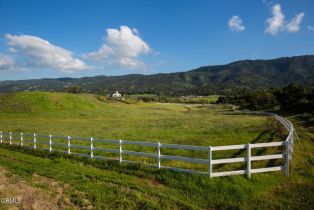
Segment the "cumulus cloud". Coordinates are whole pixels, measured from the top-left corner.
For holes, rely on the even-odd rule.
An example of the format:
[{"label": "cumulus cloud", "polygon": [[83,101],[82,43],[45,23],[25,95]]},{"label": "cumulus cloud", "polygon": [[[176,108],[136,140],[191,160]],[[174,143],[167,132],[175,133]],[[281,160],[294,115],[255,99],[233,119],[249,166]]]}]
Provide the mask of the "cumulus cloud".
[{"label": "cumulus cloud", "polygon": [[301,22],[302,23],[304,15],[306,15],[302,12],[300,13],[295,15],[295,16],[291,21],[287,23],[285,20],[285,16],[282,11],[281,8],[280,4],[275,4],[272,8],[272,17],[271,17],[266,20],[267,26],[265,30],[266,33],[270,33],[272,35],[277,35],[280,31],[285,32],[295,32],[299,31],[300,27]]},{"label": "cumulus cloud", "polygon": [[234,16],[230,18],[228,22],[229,29],[232,31],[235,31],[240,32],[245,30],[245,27],[243,26],[243,22],[239,16]]},{"label": "cumulus cloud", "polygon": [[288,32],[295,32],[299,31],[301,22],[302,22],[303,18],[305,14],[302,12],[298,14],[286,25],[286,28]]},{"label": "cumulus cloud", "polygon": [[0,55],[0,70],[8,70],[15,66],[15,62],[14,59],[8,56],[1,54]]},{"label": "cumulus cloud", "polygon": [[103,45],[96,51],[85,54],[84,57],[91,59],[98,62],[105,62],[114,65],[118,65],[118,66],[130,69],[138,69],[146,67],[146,65],[143,61],[139,60],[139,56],[143,54],[147,54],[152,51],[148,44],[139,36],[139,31],[134,28],[132,29],[127,26],[121,26],[120,29],[106,29],[107,34],[104,40]]},{"label": "cumulus cloud", "polygon": [[278,4],[277,4],[273,6],[272,11],[272,17],[267,19],[267,21],[266,21],[268,25],[266,29],[266,32],[272,34],[272,35],[276,35],[280,29],[281,31],[284,24],[284,21],[285,17],[281,10],[281,6]]},{"label": "cumulus cloud", "polygon": [[54,45],[45,40],[35,36],[27,35],[15,35],[7,34],[5,36],[8,46],[10,46],[9,51],[20,57],[22,57],[23,63],[26,67],[34,67],[51,68],[56,69],[64,73],[70,73],[81,70],[86,70],[91,68],[81,60],[73,57],[73,53],[67,50],[60,47]]}]

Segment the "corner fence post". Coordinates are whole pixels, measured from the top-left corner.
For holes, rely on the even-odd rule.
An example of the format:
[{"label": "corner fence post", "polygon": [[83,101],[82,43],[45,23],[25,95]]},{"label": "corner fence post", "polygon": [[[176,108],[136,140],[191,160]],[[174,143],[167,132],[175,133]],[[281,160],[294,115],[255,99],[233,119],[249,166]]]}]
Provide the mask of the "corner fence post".
[{"label": "corner fence post", "polygon": [[247,176],[250,180],[251,176],[251,145],[249,142],[247,145]]},{"label": "corner fence post", "polygon": [[21,131],[20,136],[20,146],[23,147],[23,139],[24,141],[23,137],[23,133]]},{"label": "corner fence post", "polygon": [[67,145],[68,149],[67,154],[70,155],[71,151],[70,152],[71,142],[71,138],[72,137],[68,136],[68,141]]},{"label": "corner fence post", "polygon": [[119,163],[122,163],[122,140],[119,140]]},{"label": "corner fence post", "polygon": [[285,144],[286,149],[285,154],[285,175],[288,176],[289,176],[289,141],[286,141]]},{"label": "corner fence post", "polygon": [[293,159],[292,158],[293,146],[293,129],[290,133],[289,131],[289,160]]},{"label": "corner fence post", "polygon": [[49,152],[52,152],[52,135],[49,135]]},{"label": "corner fence post", "polygon": [[0,133],[0,144],[2,144],[3,138],[2,136],[3,132],[1,130]]},{"label": "corner fence post", "polygon": [[36,145],[36,141],[37,141],[36,137],[36,133],[34,133],[33,136],[33,147],[35,150],[37,146]]},{"label": "corner fence post", "polygon": [[92,161],[93,157],[93,144],[94,138],[90,138],[90,158]]},{"label": "corner fence post", "polygon": [[210,145],[208,148],[208,174],[211,179],[212,177],[212,148]]},{"label": "corner fence post", "polygon": [[12,145],[12,132],[9,132],[9,144]]},{"label": "corner fence post", "polygon": [[157,167],[159,170],[161,166],[160,165],[160,155],[161,157],[160,148],[161,145],[159,141],[157,144]]}]

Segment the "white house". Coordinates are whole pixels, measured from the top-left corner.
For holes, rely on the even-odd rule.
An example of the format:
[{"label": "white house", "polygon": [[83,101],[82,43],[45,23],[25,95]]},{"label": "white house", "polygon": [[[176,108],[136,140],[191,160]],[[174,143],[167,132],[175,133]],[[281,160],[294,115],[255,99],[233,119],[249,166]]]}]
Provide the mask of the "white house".
[{"label": "white house", "polygon": [[119,100],[122,96],[117,90],[113,95],[112,93],[112,97],[115,98],[119,98]]}]

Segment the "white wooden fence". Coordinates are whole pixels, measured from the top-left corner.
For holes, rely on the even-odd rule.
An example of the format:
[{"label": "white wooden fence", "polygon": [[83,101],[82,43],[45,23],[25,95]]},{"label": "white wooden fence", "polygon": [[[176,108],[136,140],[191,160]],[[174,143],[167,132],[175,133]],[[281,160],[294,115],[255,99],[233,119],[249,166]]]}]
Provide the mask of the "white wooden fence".
[{"label": "white wooden fence", "polygon": [[[24,146],[24,143],[27,142],[32,144],[33,149],[37,149],[37,144],[45,144],[49,147],[45,148],[51,153],[53,150],[53,146],[63,147],[68,155],[75,155],[88,157],[91,159],[116,160],[122,163],[134,163],[141,164],[143,163],[123,160],[123,154],[131,155],[154,158],[156,159],[156,165],[150,164],[148,165],[156,167],[159,169],[166,168],[176,171],[203,174],[208,174],[209,177],[215,177],[246,174],[249,179],[253,173],[257,173],[277,171],[284,171],[286,176],[289,176],[289,162],[291,158],[293,150],[293,141],[295,133],[293,125],[290,121],[276,114],[261,112],[251,112],[241,111],[243,112],[251,114],[265,115],[273,117],[281,123],[289,133],[285,140],[285,141],[278,142],[246,144],[222,146],[198,146],[171,144],[167,144],[148,142],[121,140],[114,140],[65,136],[57,136],[25,133],[7,132],[0,131],[0,144],[5,143],[7,140],[10,146],[14,141],[18,140],[20,146]],[[208,171],[204,172],[186,169],[162,166],[161,161],[162,159],[180,161],[207,165]],[[195,151],[202,151],[208,153],[208,158],[204,159],[161,154],[161,148],[166,148]],[[241,157],[222,159],[213,159],[212,153],[216,151],[237,150],[246,149],[246,157]],[[240,163],[245,161],[246,165],[246,169],[242,170],[218,172],[213,172],[213,165],[232,163]],[[257,156],[252,156],[252,149],[256,148],[277,147],[281,147],[282,145],[285,149],[283,153],[277,154]],[[271,160],[275,159],[284,159],[284,165],[272,167],[258,168],[252,168],[250,164],[254,161]],[[133,151],[123,150],[123,145],[135,145],[156,148],[156,152],[152,153]],[[100,151],[118,154],[118,158],[99,156],[94,155],[94,151]],[[94,143],[99,142],[103,144],[118,144],[118,149],[99,147],[94,147]],[[89,154],[78,153],[70,151],[72,148],[89,150]],[[71,144],[72,140],[79,141],[88,141],[88,146]],[[67,144],[53,141],[55,139],[65,139]],[[37,141],[38,138],[47,139],[47,141]],[[5,134],[9,137],[7,139],[3,138]],[[13,139],[13,136],[18,136],[18,138]],[[31,138],[31,140],[26,140],[26,137]]]}]

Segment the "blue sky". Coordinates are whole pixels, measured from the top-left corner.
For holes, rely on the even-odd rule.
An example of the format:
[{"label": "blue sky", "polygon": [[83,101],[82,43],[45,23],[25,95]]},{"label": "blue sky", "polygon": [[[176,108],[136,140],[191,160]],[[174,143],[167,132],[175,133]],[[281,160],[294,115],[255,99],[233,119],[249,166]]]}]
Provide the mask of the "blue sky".
[{"label": "blue sky", "polygon": [[136,0],[130,1],[108,0],[104,1],[96,0],[87,1],[71,0],[64,1],[58,0],[30,0],[26,1],[8,0],[0,0],[0,80],[7,80],[37,78],[77,77],[99,75],[116,75],[138,73],[148,74],[183,71],[206,65],[226,64],[237,60],[250,59],[269,59],[278,57],[310,54],[314,54],[314,0],[284,0],[280,1],[262,0],[243,0],[239,1],[223,0],[217,1],[167,0]]}]

